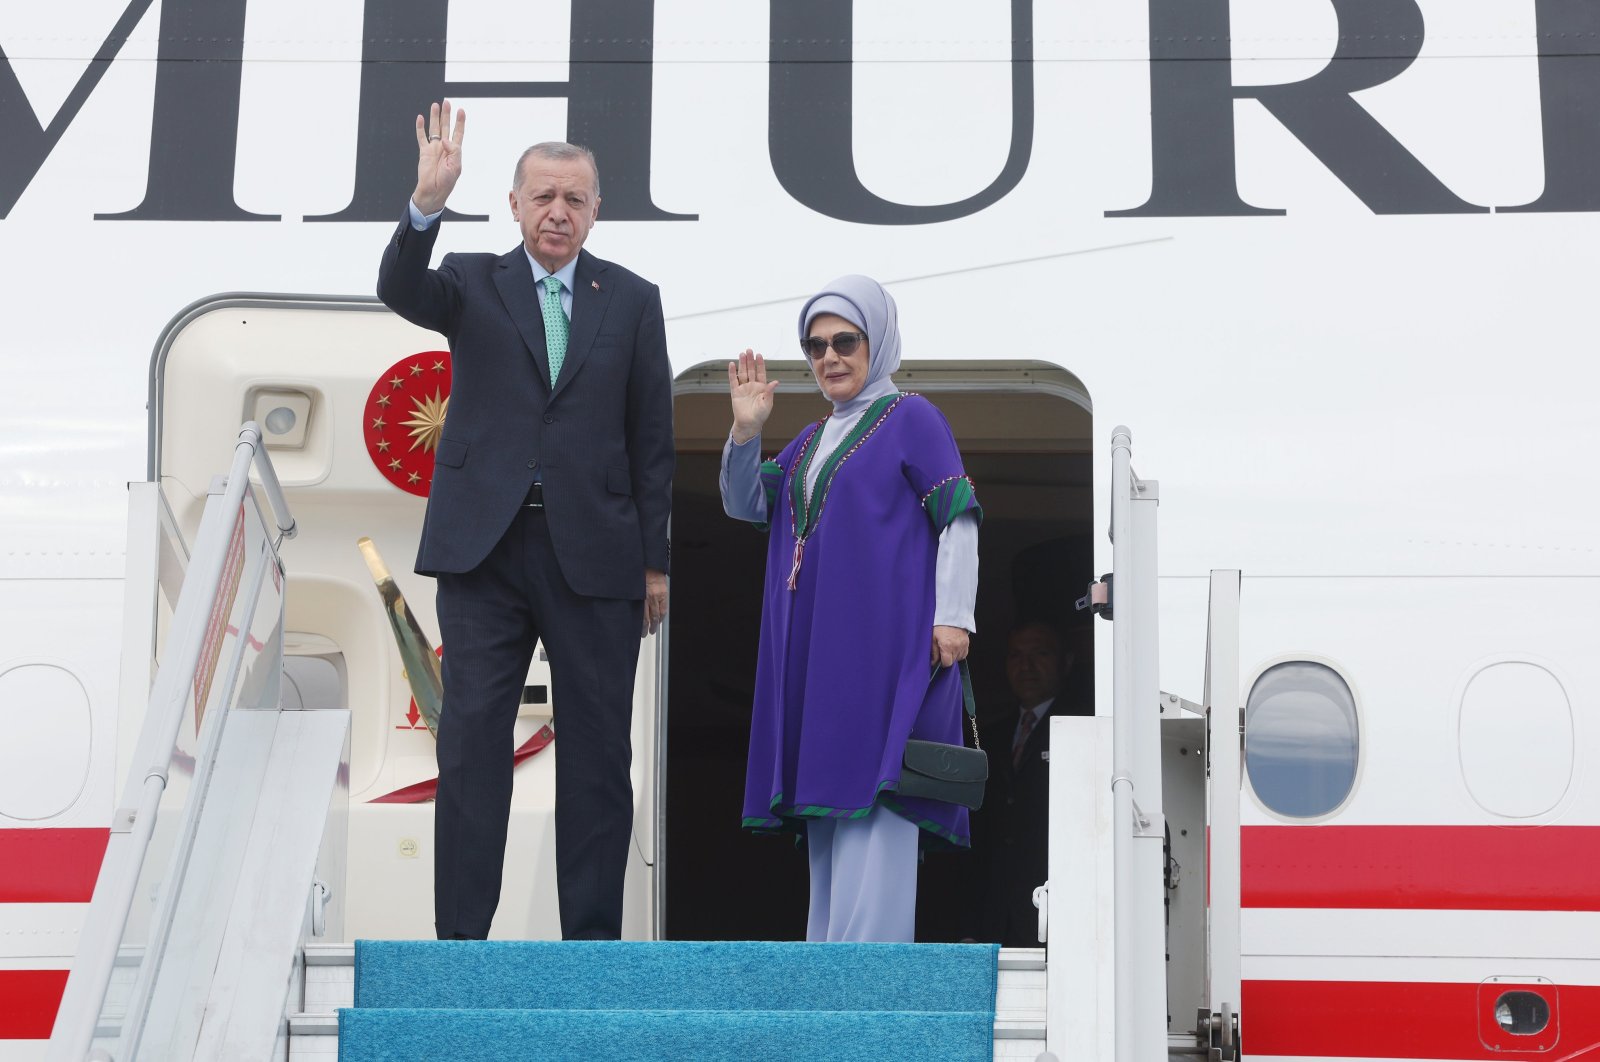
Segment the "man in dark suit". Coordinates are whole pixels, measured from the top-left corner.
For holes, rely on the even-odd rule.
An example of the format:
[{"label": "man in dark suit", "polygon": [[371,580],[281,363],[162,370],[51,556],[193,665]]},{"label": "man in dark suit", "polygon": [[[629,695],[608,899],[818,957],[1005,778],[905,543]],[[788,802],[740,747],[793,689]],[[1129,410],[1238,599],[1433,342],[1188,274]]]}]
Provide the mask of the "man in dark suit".
[{"label": "man in dark suit", "polygon": [[446,200],[459,177],[466,116],[446,103],[417,118],[418,178],[412,202],[382,257],[377,294],[399,316],[447,336],[452,353],[452,393],[439,444],[416,570],[437,579],[437,610],[443,644],[444,700],[437,750],[440,774],[435,813],[436,932],[440,938],[486,938],[499,897],[512,787],[513,728],[535,642],[542,638],[548,654],[557,727],[556,858],[562,933],[567,939],[620,937],[624,875],[632,821],[630,721],[641,630],[655,631],[667,609],[668,521],[674,457],[671,380],[659,291],[652,283],[581,250],[600,206],[598,171],[588,150],[563,143],[536,144],[519,159],[509,201],[523,241],[508,254],[446,254],[437,270],[428,267]]},{"label": "man in dark suit", "polygon": [[1038,912],[1032,901],[1033,889],[1046,882],[1049,828],[1048,793],[1049,716],[1062,713],[1057,700],[1062,677],[1071,664],[1071,654],[1062,654],[1060,633],[1047,623],[1034,621],[1019,625],[1009,635],[1006,670],[1017,709],[983,728],[982,746],[990,752],[990,775],[984,805],[974,820],[973,843],[981,866],[979,938],[1012,947],[1038,947]]}]

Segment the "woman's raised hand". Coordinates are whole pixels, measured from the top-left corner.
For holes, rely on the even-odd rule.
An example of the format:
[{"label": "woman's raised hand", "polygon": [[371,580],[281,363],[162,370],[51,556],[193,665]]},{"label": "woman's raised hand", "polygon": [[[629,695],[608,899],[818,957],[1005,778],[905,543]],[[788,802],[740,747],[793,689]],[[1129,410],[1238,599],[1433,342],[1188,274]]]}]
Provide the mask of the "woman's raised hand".
[{"label": "woman's raised hand", "polygon": [[773,394],[781,382],[777,380],[768,381],[763,356],[747,348],[736,361],[728,362],[729,387],[734,421],[732,435],[735,443],[742,444],[759,435],[772,410]]},{"label": "woman's raised hand", "polygon": [[461,173],[462,147],[466,117],[464,111],[456,111],[454,130],[450,130],[451,104],[446,101],[431,105],[428,119],[418,114],[415,125],[419,154],[417,183],[412,200],[423,215],[430,215],[442,210]]}]

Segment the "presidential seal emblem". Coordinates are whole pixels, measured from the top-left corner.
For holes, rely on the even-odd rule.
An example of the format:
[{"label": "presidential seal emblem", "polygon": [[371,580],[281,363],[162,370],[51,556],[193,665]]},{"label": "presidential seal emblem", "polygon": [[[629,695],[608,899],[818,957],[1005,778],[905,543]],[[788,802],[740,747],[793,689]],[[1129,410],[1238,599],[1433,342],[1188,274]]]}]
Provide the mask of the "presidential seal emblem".
[{"label": "presidential seal emblem", "polygon": [[449,351],[424,351],[399,360],[379,377],[372,388],[363,411],[363,436],[369,456],[384,478],[401,489],[425,498],[430,492],[435,455],[447,412],[451,383],[451,359]]}]

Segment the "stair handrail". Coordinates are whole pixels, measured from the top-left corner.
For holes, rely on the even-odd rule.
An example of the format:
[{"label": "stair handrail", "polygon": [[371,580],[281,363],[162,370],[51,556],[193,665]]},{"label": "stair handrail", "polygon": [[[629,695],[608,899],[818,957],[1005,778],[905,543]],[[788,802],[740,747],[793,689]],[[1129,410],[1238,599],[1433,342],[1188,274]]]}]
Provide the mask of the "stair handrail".
[{"label": "stair handrail", "polygon": [[[273,513],[278,539],[267,541],[275,564],[278,545],[298,532],[256,421],[240,427],[228,475],[214,480],[209,494],[222,496],[220,506],[207,506],[171,623],[169,662],[159,666],[122,800],[113,814],[108,842],[46,1057],[52,1062],[81,1062],[88,1057],[155,827],[160,803],[167,786],[172,756],[211,624],[212,610],[223,581],[236,521],[242,518],[251,467],[255,466]],[[197,823],[191,817],[177,843],[191,842]],[[196,777],[210,766],[197,756]]]},{"label": "stair handrail", "polygon": [[1111,785],[1113,797],[1114,959],[1113,1042],[1117,1062],[1131,1062],[1136,1038],[1135,969],[1132,959],[1135,911],[1130,899],[1133,876],[1134,793],[1132,708],[1135,702],[1135,647],[1133,617],[1136,573],[1133,558],[1131,432],[1120,424],[1113,432],[1111,534],[1118,598],[1113,633],[1113,761]]},{"label": "stair handrail", "polygon": [[1113,745],[1111,786],[1113,821],[1114,1055],[1116,1062],[1139,1062],[1160,1056],[1166,1050],[1165,979],[1161,931],[1160,856],[1164,833],[1160,761],[1156,527],[1157,482],[1138,478],[1132,467],[1132,441],[1130,429],[1119,425],[1112,434],[1112,533],[1114,584],[1113,656]]},{"label": "stair handrail", "polygon": [[261,445],[262,435],[260,428],[256,422],[250,420],[241,427],[236,447],[236,466],[238,462],[239,448],[248,445],[254,465],[270,504],[279,535],[272,548],[275,554],[283,540],[296,537],[298,530],[294,517],[290,511],[269,452]]}]

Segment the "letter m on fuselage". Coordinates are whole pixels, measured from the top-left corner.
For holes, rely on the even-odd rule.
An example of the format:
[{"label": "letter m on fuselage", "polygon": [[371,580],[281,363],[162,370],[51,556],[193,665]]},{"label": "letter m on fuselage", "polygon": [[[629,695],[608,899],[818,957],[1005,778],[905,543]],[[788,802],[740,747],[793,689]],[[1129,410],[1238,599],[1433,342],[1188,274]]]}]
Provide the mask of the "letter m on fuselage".
[{"label": "letter m on fuselage", "polygon": [[[162,0],[151,140],[161,149],[152,151],[144,202],[126,213],[95,216],[103,220],[276,220],[275,216],[250,213],[239,208],[232,198],[246,7],[246,0]],[[23,92],[12,61],[0,51],[0,120],[13,148],[0,162],[0,220],[9,214],[151,5],[153,0],[130,0],[49,125],[41,123]]]},{"label": "letter m on fuselage", "polygon": [[0,219],[7,217],[104,74],[137,24],[151,6],[153,0],[131,0],[48,126],[40,121],[22,88],[10,59],[0,47],[0,127],[6,130],[10,148],[0,160]]}]

